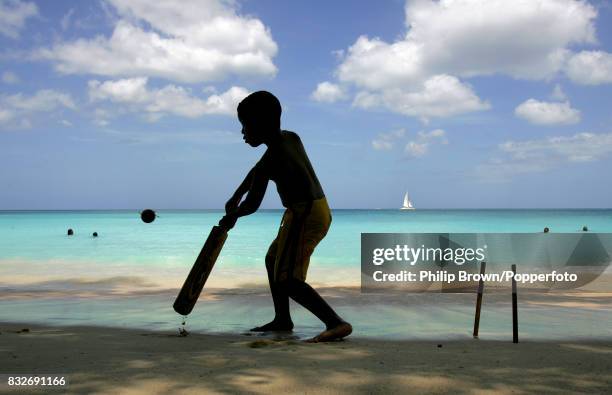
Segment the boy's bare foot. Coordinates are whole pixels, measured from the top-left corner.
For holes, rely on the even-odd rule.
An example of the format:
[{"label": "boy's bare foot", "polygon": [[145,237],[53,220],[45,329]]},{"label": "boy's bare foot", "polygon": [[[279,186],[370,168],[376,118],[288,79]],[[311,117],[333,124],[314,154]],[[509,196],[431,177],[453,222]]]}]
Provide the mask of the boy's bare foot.
[{"label": "boy's bare foot", "polygon": [[279,331],[292,331],[294,326],[292,321],[278,321],[274,320],[266,324],[250,329],[250,331],[256,332]]},{"label": "boy's bare foot", "polygon": [[318,335],[311,339],[307,340],[307,342],[317,343],[320,342],[327,342],[344,338],[352,333],[352,325],[346,322],[342,322],[334,327],[329,328],[322,332]]}]

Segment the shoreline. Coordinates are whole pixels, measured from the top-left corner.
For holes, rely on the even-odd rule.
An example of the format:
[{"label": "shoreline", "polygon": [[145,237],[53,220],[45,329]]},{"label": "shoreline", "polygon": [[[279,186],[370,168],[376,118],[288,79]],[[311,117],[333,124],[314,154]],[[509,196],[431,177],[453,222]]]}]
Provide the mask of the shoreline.
[{"label": "shoreline", "polygon": [[[407,340],[470,340],[473,327],[476,295],[472,293],[361,293],[358,287],[329,287],[317,289],[324,297],[354,328],[353,338]],[[172,305],[178,289],[123,294],[118,290],[100,289],[54,290],[0,290],[0,315],[7,322],[27,322],[50,326],[82,325],[99,327],[124,328],[177,332],[184,317],[173,312]],[[582,341],[592,339],[612,341],[612,293],[581,290],[549,293],[535,293],[519,292],[519,337],[524,340]],[[207,289],[201,296],[193,312],[187,318],[187,330],[193,333],[236,335],[252,327],[268,322],[273,316],[273,306],[267,286],[249,288]],[[480,331],[482,339],[502,340],[511,339],[511,292],[484,292]],[[301,338],[311,337],[322,331],[322,324],[308,311],[291,301],[291,309],[296,332]]]},{"label": "shoreline", "polygon": [[69,386],[65,393],[123,393],[136,394],[179,393],[309,393],[405,393],[408,389],[421,393],[551,393],[606,392],[612,383],[612,343],[592,341],[505,342],[481,340],[426,341],[349,338],[345,341],[322,344],[308,344],[288,337],[194,334],[184,337],[164,331],[76,326],[53,327],[23,323],[0,323],[1,348],[7,357],[0,359],[0,373],[52,373],[68,375]]}]

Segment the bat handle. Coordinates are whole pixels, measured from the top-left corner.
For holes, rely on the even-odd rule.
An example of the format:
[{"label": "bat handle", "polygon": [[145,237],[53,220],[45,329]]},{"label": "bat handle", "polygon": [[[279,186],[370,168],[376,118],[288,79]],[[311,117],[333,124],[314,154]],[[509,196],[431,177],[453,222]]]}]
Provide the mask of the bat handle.
[{"label": "bat handle", "polygon": [[233,228],[237,220],[237,217],[236,217],[225,215],[219,222],[217,226],[222,229],[226,232]]}]

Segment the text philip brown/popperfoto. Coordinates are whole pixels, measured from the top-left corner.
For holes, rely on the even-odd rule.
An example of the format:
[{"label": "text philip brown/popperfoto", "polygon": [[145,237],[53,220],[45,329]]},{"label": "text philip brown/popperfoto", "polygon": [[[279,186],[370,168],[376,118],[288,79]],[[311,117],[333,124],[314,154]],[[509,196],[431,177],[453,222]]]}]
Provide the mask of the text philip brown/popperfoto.
[{"label": "text philip brown/popperfoto", "polygon": [[[483,281],[488,282],[507,282],[513,279],[520,283],[555,282],[573,282],[577,281],[578,276],[574,273],[552,271],[547,273],[514,273],[508,269],[497,273],[472,273],[465,270],[461,270],[450,272],[446,270],[423,270],[415,271],[403,270],[392,273],[386,273],[381,270],[374,270],[371,278],[376,282],[439,282],[452,283],[456,281],[461,282]],[[417,248],[399,244],[392,248],[373,248],[372,253],[372,265],[380,266],[387,262],[401,262],[412,267],[418,262],[441,262],[452,263],[459,266],[469,263],[482,261],[486,259],[486,244],[481,248],[427,248],[423,245]]]}]

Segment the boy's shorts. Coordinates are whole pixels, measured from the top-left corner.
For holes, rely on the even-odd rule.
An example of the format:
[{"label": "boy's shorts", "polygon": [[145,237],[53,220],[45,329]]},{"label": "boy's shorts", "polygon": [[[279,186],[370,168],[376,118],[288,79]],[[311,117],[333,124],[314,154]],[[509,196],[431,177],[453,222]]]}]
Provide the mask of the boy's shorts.
[{"label": "boy's shorts", "polygon": [[305,282],[310,257],[316,246],[326,235],[331,223],[331,213],[325,197],[317,200],[295,204],[285,210],[276,239],[272,242],[266,255],[266,261],[274,259],[274,282],[281,282],[293,278]]}]

